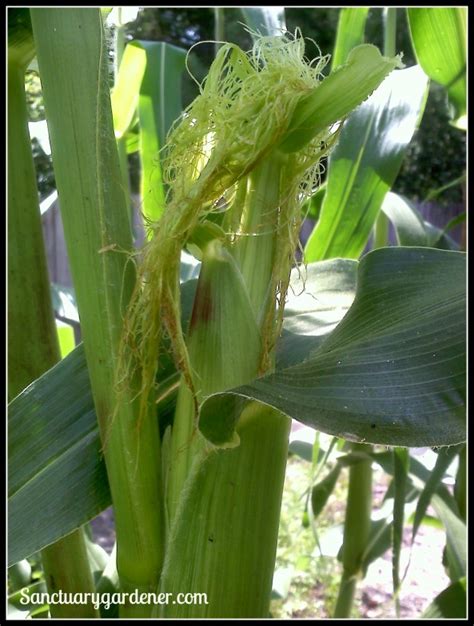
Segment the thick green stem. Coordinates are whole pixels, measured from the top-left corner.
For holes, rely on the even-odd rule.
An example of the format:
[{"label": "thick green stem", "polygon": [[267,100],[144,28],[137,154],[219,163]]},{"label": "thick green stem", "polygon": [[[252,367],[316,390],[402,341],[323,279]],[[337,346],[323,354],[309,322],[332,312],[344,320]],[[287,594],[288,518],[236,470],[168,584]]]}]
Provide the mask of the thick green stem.
[{"label": "thick green stem", "polygon": [[357,581],[357,576],[349,574],[344,570],[340,583],[336,606],[333,617],[336,618],[350,618],[354,599]]},{"label": "thick green stem", "polygon": [[[80,528],[44,549],[41,554],[47,587],[50,594],[61,591],[66,592],[84,594],[84,598],[88,598],[85,594],[95,591],[94,583],[90,569],[87,550],[83,528]],[[99,613],[94,607],[90,599],[86,604],[50,604],[50,613],[53,618],[82,618],[99,617]]]},{"label": "thick green stem", "polygon": [[[164,528],[162,506],[160,444],[155,405],[152,398],[147,399],[147,412],[138,424],[138,402],[133,399],[140,388],[139,373],[125,381],[126,387],[118,404],[116,376],[124,311],[134,286],[134,272],[126,253],[132,249],[132,242],[113,128],[108,82],[108,70],[100,9],[41,9],[31,10],[51,142],[53,160],[69,257],[81,322],[81,327],[114,508],[117,539],[117,566],[123,591],[150,591],[156,589],[162,565]],[[125,605],[120,608],[124,616],[146,616],[151,610],[150,606]]]},{"label": "thick green stem", "polygon": [[[361,573],[362,558],[366,547],[370,531],[372,502],[372,465],[371,460],[364,460],[350,467],[348,495],[345,519],[342,554],[343,574],[334,613],[334,618],[350,618],[356,582]],[[353,444],[352,448],[353,452],[367,452],[367,446],[362,444]]]},{"label": "thick green stem", "polygon": [[[24,66],[9,61],[8,70],[8,222],[8,271],[9,283],[8,306],[9,336],[8,395],[12,398],[61,359],[54,320],[42,231],[35,174],[28,128],[28,118],[24,86]],[[60,589],[66,593],[78,591],[93,592],[94,586],[82,531],[78,529],[41,552],[46,582],[49,592]],[[53,617],[98,617],[98,613],[90,603],[83,605],[51,605],[50,612]],[[82,558],[76,558],[80,552]]]}]

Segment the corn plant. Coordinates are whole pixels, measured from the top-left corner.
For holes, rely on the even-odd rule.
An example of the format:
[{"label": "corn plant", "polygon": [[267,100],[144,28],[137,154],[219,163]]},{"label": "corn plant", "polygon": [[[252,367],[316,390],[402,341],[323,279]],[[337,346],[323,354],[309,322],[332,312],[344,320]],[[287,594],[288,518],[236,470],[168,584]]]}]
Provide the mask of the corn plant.
[{"label": "corn plant", "polygon": [[[84,343],[23,391],[16,389],[10,408],[10,561],[11,565],[68,535],[113,502],[118,550],[94,586],[99,594],[114,588],[128,593],[205,594],[208,603],[190,605],[125,601],[119,605],[120,617],[264,617],[268,615],[291,418],[358,444],[353,453],[365,451],[364,442],[391,446],[450,445],[465,441],[463,351],[463,253],[415,247],[376,250],[358,262],[327,264],[322,253],[307,269],[308,284],[315,275],[332,285],[334,272],[358,277],[356,297],[346,316],[321,343],[315,319],[309,332],[305,325],[316,309],[306,304],[291,315],[284,309],[290,292],[307,272],[296,260],[304,202],[311,199],[320,182],[322,158],[332,151],[344,132],[348,116],[389,77],[405,70],[398,54],[383,55],[369,43],[353,47],[324,80],[321,75],[329,56],[307,61],[302,33],[254,34],[254,45],[248,53],[231,43],[222,43],[195,100],[170,127],[165,144],[152,95],[152,48],[140,43],[122,53],[147,58],[138,110],[143,178],[147,239],[143,249],[134,250],[122,163],[138,102],[120,103],[127,87],[118,71],[111,105],[101,10],[31,8],[30,14],[46,109],[56,181]],[[180,283],[182,250],[188,250],[201,261],[199,280]],[[47,491],[50,496],[32,534],[25,520]],[[453,320],[449,341],[434,337],[440,318]],[[344,233],[345,241],[360,255],[361,240]],[[367,198],[372,218],[364,222],[370,230],[379,208]],[[370,461],[355,467],[370,482]],[[437,342],[437,355],[426,354],[426,342]],[[372,385],[375,372],[384,379],[382,386]],[[414,376],[405,375],[405,363],[413,364]],[[354,386],[368,393],[354,397]],[[152,162],[160,175],[151,179]],[[337,235],[333,227],[325,244]],[[362,502],[354,490],[352,501]]]}]

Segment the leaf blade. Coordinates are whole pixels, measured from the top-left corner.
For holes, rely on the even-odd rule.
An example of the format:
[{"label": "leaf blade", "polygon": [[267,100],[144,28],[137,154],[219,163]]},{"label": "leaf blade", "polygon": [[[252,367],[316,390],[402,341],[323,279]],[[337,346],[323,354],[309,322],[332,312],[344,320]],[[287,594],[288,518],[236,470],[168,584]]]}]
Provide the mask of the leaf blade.
[{"label": "leaf blade", "polygon": [[[210,396],[201,407],[200,430],[218,446],[219,440],[214,438],[213,425],[206,412],[215,410],[214,404],[222,401],[223,415],[230,414],[226,426],[220,425],[220,432],[231,436],[242,405],[250,398],[271,406],[314,428],[349,440],[403,446],[448,445],[463,441],[465,437],[465,256],[461,253],[419,248],[384,248],[369,253],[363,260],[359,269],[358,294],[349,313],[324,343],[303,362],[224,393]],[[443,319],[443,335],[439,333]],[[370,328],[370,340],[365,339]]]}]

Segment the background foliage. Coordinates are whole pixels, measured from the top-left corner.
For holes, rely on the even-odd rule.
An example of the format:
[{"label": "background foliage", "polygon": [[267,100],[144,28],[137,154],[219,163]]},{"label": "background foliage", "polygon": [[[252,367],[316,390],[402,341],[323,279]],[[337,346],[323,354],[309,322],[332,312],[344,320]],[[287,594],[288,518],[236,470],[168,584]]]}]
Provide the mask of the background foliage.
[{"label": "background foliage", "polygon": [[[403,194],[418,202],[423,201],[430,192],[455,180],[465,168],[466,134],[449,125],[449,113],[445,90],[432,82],[424,116],[419,129],[411,142],[399,175],[393,188],[394,192]],[[213,8],[145,8],[140,11],[136,20],[126,26],[126,38],[168,42],[188,49],[198,42],[205,42],[194,48],[188,65],[198,81],[203,79],[214,56],[214,44],[208,41],[214,39],[215,16]],[[301,28],[304,36],[314,40],[324,55],[333,49],[339,14],[339,8],[287,8],[285,12],[288,29]],[[251,44],[250,35],[244,31],[242,24],[243,19],[240,9],[227,6],[225,37],[247,50]],[[38,185],[42,199],[55,187],[50,157],[35,142],[34,156],[39,175]],[[27,90],[30,121],[37,121],[45,118],[38,75],[33,71],[29,71],[27,79]],[[405,11],[399,11],[397,18],[397,51],[402,51],[406,65],[415,64]],[[382,49],[382,8],[372,8],[369,12],[366,28],[366,40]],[[445,207],[461,204],[463,200],[463,187],[458,184],[444,191],[437,199],[437,203]],[[185,71],[183,78],[183,102],[186,107],[197,94],[197,85]],[[136,154],[129,156],[133,190],[138,191],[138,158]],[[113,27],[109,27],[109,50],[111,73],[113,62]],[[312,58],[316,54],[314,45],[309,42],[307,54]]]}]

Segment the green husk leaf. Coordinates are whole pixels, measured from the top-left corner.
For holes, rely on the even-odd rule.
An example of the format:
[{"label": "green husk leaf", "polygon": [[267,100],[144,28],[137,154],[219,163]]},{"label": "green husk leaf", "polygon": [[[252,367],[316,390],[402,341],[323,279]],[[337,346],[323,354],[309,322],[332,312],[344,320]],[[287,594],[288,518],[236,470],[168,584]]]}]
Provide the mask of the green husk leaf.
[{"label": "green husk leaf", "polygon": [[279,148],[285,152],[292,152],[302,149],[311,138],[336,122],[343,119],[375,90],[392,70],[403,67],[400,56],[392,58],[383,57],[380,52],[375,46],[368,44],[363,44],[351,50],[345,64],[336,69],[317,87],[301,99],[296,108],[285,137]]}]

